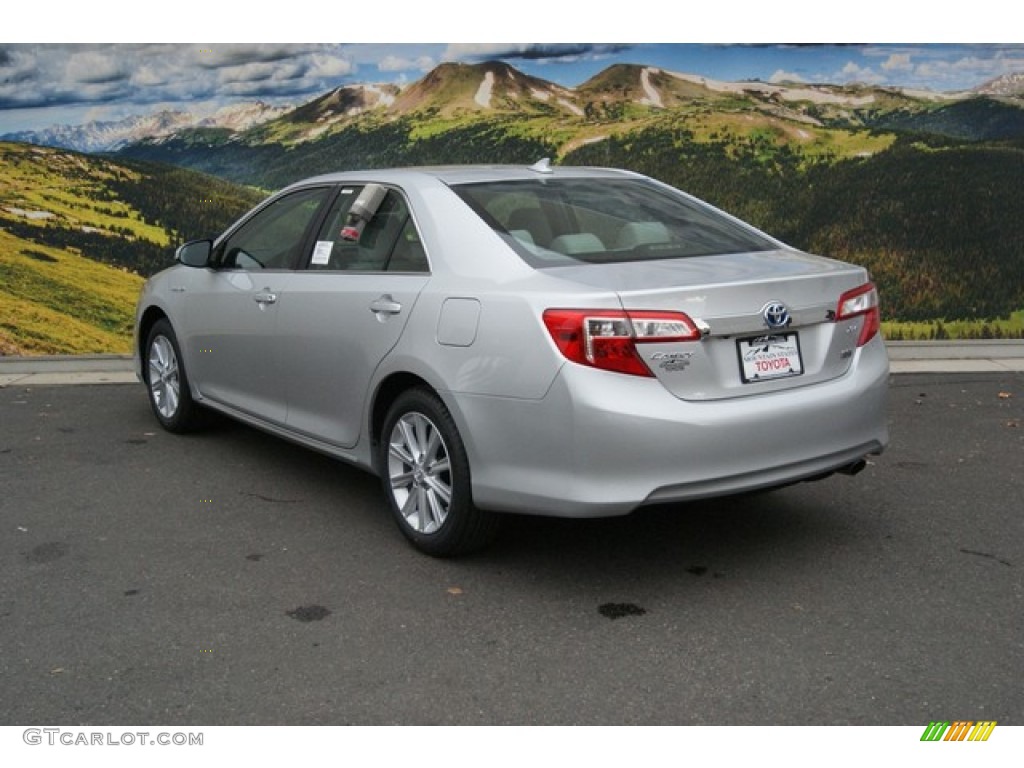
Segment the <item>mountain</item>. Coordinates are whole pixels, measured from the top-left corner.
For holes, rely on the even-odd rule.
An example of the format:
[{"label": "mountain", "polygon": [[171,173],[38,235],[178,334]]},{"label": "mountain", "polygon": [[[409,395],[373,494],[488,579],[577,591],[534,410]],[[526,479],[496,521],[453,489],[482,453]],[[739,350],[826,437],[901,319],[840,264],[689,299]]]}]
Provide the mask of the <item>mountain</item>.
[{"label": "mountain", "polygon": [[478,64],[443,63],[419,80],[402,91],[388,111],[391,115],[430,114],[449,117],[457,114],[505,112],[523,114],[570,114],[582,116],[582,112],[576,103],[572,90],[545,80],[528,75],[501,61],[489,61]]},{"label": "mountain", "polygon": [[250,140],[293,142],[314,139],[329,131],[334,126],[378,109],[385,109],[393,104],[400,91],[399,87],[391,84],[358,84],[339,87],[296,108],[285,111],[268,120],[261,121],[259,129],[253,131]]},{"label": "mountain", "polygon": [[261,102],[230,105],[222,108],[212,115],[200,117],[188,112],[163,110],[149,115],[128,117],[117,121],[95,121],[79,126],[59,125],[37,131],[25,131],[10,133],[0,136],[0,140],[41,145],[92,153],[112,151],[143,140],[161,139],[190,128],[220,128],[232,132],[243,131],[287,112],[287,107],[273,107]]},{"label": "mountain", "polygon": [[984,141],[1012,140],[1024,136],[1024,100],[999,97],[976,96],[922,111],[898,111],[880,117],[874,122],[877,128],[902,132],[928,134],[975,142]]},{"label": "mountain", "polygon": [[1015,72],[1002,75],[986,82],[974,89],[974,93],[981,95],[1019,97],[1024,97],[1024,72]]},{"label": "mountain", "polygon": [[186,233],[198,235],[218,232],[264,196],[257,192],[179,168],[97,157],[62,149],[0,142],[0,354],[45,354],[129,351],[135,302],[144,276],[172,264],[173,247]]}]

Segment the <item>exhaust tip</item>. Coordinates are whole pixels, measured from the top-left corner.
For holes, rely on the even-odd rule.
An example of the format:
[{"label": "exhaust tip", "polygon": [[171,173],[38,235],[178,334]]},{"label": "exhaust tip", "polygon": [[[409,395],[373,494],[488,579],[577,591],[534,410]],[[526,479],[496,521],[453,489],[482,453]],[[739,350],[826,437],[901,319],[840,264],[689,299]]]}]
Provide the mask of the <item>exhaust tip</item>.
[{"label": "exhaust tip", "polygon": [[851,464],[836,470],[844,475],[853,476],[859,473],[865,469],[867,465],[867,461],[863,458]]}]

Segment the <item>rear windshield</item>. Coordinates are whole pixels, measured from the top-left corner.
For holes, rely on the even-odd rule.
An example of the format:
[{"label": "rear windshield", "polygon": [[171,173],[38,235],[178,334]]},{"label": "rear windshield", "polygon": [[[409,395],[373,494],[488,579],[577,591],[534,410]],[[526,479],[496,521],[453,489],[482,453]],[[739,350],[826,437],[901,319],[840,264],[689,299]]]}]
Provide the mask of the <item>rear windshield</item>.
[{"label": "rear windshield", "polygon": [[551,267],[577,263],[606,263],[680,258],[775,249],[774,243],[708,207],[643,180],[596,178],[576,179],[521,180],[462,184],[452,189],[533,267]]}]

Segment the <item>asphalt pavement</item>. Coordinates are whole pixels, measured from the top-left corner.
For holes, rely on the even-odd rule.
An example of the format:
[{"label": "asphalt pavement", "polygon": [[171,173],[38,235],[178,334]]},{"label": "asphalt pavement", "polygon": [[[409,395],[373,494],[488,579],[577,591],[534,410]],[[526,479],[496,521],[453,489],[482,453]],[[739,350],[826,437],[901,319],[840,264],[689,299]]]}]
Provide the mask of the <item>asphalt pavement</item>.
[{"label": "asphalt pavement", "polygon": [[6,381],[0,395],[0,725],[83,725],[382,724],[796,724],[925,725],[932,720],[989,719],[1004,725],[1024,725],[1024,522],[1020,501],[1024,496],[1024,374],[1018,369],[891,377],[891,448],[857,477],[837,477],[767,493],[645,510],[626,518],[592,521],[511,518],[497,544],[475,557],[440,562],[410,549],[389,518],[375,477],[227,420],[198,435],[176,437],[158,428],[140,384],[58,386],[41,378]]}]

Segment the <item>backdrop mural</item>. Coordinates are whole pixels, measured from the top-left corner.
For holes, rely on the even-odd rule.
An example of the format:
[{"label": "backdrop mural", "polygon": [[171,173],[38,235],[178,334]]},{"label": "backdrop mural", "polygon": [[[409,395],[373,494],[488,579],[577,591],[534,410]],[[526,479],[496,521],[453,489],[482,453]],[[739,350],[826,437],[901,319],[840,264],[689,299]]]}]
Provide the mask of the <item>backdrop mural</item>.
[{"label": "backdrop mural", "polygon": [[608,165],[636,169],[692,192],[800,248],[865,264],[881,289],[889,338],[1024,337],[1024,46],[1004,45],[410,45],[119,45],[0,45],[0,354],[123,352],[129,347],[134,302],[144,276],[169,265],[177,242],[217,232],[273,189],[314,173],[363,167],[462,162],[531,163],[546,155],[561,164]]}]

